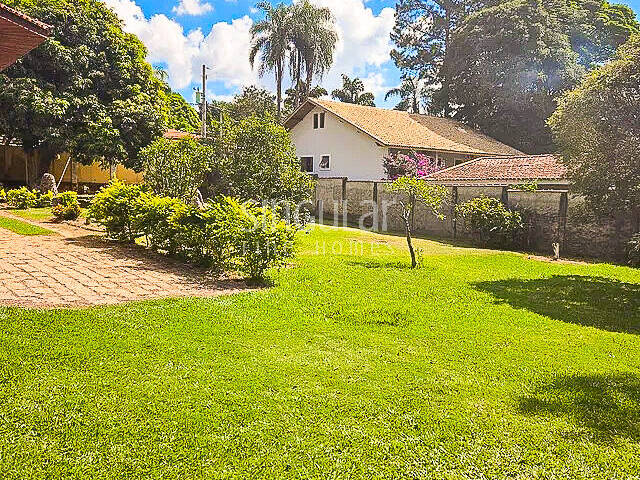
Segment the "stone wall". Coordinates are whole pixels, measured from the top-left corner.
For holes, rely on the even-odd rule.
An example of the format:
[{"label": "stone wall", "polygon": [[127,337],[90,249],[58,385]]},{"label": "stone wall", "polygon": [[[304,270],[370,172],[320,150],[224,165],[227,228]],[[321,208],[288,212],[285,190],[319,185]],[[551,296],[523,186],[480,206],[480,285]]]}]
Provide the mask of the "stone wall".
[{"label": "stone wall", "polygon": [[[638,219],[595,220],[585,215],[584,200],[566,191],[558,190],[540,190],[533,192],[516,191],[499,186],[475,186],[447,187],[449,191],[449,202],[443,209],[444,220],[437,218],[424,206],[417,206],[413,220],[413,228],[416,233],[452,239],[469,239],[465,231],[455,217],[455,205],[483,195],[499,199],[511,208],[523,212],[527,227],[524,249],[528,251],[551,254],[553,250],[552,243],[557,242],[561,244],[561,254],[565,256],[598,258],[612,260],[621,260],[624,255],[624,246],[634,231],[638,230]],[[345,178],[324,178],[317,180],[315,204],[317,214],[322,216],[322,221],[337,224],[348,224],[377,231],[402,232],[405,226],[398,214],[402,198],[389,192],[387,188],[388,182],[349,181]]]}]

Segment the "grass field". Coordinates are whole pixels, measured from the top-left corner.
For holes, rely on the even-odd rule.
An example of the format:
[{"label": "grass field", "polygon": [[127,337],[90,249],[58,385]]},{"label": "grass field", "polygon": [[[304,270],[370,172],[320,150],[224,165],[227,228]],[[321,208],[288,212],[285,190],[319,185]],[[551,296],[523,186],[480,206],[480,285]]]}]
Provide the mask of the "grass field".
[{"label": "grass field", "polygon": [[[36,221],[43,221],[50,220],[54,218],[50,207],[44,208],[37,208],[21,209],[11,210],[11,213],[26,219]],[[81,209],[80,217],[85,217],[86,213],[86,209]]]},{"label": "grass field", "polygon": [[12,215],[13,214],[29,220],[40,221],[45,221],[53,218],[50,206],[45,208],[39,208],[19,209],[11,210]]},{"label": "grass field", "polygon": [[36,235],[52,235],[56,233],[52,231],[35,225],[33,225],[16,219],[5,217],[0,215],[0,228],[6,229],[18,234],[23,235],[29,236]]},{"label": "grass field", "polygon": [[324,228],[302,237],[300,254],[291,267],[271,274],[274,285],[262,291],[214,299],[167,300],[77,311],[0,310],[0,477],[5,478],[443,478],[637,478],[640,473],[640,271],[618,266],[557,264],[530,260],[522,255],[451,247],[427,241],[417,241],[425,252],[424,268],[411,271],[402,238],[368,234],[349,229]]}]

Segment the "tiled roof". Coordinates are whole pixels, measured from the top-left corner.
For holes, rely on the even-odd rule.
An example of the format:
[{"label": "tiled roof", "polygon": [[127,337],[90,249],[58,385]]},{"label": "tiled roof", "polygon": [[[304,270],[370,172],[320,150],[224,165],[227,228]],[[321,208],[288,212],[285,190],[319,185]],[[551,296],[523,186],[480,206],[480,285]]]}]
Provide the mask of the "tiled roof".
[{"label": "tiled roof", "polygon": [[192,137],[199,138],[199,136],[198,135],[187,132],[180,131],[173,129],[168,129],[163,135],[164,138],[172,140],[178,140],[187,137]]},{"label": "tiled roof", "polygon": [[429,176],[429,180],[443,182],[488,181],[531,181],[535,180],[562,181],[567,179],[567,169],[557,156],[551,155],[539,155],[535,156],[519,156],[483,157],[452,167],[437,172]]},{"label": "tiled roof", "polygon": [[25,54],[45,41],[47,37],[52,32],[52,27],[40,21],[31,18],[21,12],[0,3],[0,71],[12,64]]},{"label": "tiled roof", "polygon": [[385,146],[398,148],[431,150],[486,155],[521,155],[521,152],[454,120],[424,115],[410,114],[408,112],[363,106],[326,100],[309,99],[285,121],[285,125],[289,130],[298,123],[314,108],[320,106],[369,135]]}]

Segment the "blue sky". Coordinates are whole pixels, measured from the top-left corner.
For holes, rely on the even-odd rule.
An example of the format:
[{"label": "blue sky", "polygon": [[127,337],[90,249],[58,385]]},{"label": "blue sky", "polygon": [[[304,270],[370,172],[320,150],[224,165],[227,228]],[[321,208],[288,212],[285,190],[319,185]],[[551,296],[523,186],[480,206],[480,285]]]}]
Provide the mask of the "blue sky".
[{"label": "blue sky", "polygon": [[[269,74],[260,79],[250,67],[247,59],[250,39],[249,30],[253,21],[261,16],[255,9],[256,0],[104,0],[123,20],[127,30],[138,35],[148,48],[150,62],[168,69],[170,85],[190,100],[199,80],[198,75],[203,62],[210,66],[208,88],[213,97],[228,99],[244,85],[257,84],[273,89],[273,80]],[[393,25],[393,10],[396,0],[311,0],[316,4],[330,8],[336,17],[338,31],[341,38],[336,52],[335,65],[321,82],[329,91],[339,85],[341,72],[363,78],[368,91],[373,91],[379,106],[393,106],[393,100],[384,103],[384,92],[399,84],[399,74],[389,57],[390,43],[389,32]],[[622,0],[636,11],[640,13],[640,0]]]}]

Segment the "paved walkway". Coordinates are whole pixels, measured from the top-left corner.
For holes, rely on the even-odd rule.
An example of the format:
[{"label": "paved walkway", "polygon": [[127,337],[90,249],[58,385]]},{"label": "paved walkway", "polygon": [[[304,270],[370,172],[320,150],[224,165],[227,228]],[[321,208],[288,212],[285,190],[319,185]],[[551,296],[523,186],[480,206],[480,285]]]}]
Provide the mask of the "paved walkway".
[{"label": "paved walkway", "polygon": [[[55,307],[100,305],[147,299],[193,296],[213,296],[237,292],[245,289],[243,282],[214,280],[203,271],[135,246],[125,246],[109,242],[94,233],[78,227],[41,222],[30,222],[55,231],[59,234],[52,236],[22,236],[0,228],[0,305],[50,308]],[[0,215],[11,216],[6,212],[0,212]]]}]

